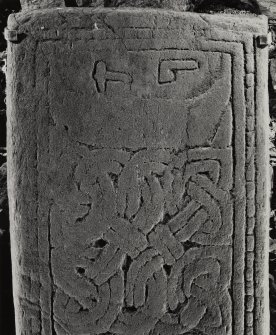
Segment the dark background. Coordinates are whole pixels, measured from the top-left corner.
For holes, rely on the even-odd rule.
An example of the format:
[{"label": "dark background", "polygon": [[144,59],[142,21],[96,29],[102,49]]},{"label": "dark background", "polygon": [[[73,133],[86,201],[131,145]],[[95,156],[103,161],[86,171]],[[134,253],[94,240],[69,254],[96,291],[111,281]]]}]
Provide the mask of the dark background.
[{"label": "dark background", "polygon": [[[13,302],[12,295],[12,280],[11,267],[10,244],[6,179],[6,117],[5,94],[5,73],[0,71],[0,334],[7,335],[15,335]],[[270,233],[271,239],[270,262],[270,302],[271,324],[271,335],[276,335],[276,214],[276,149],[274,154],[273,147],[271,153],[271,165],[274,172],[272,196],[271,199],[271,212]],[[185,0],[190,10],[202,12],[225,11],[232,11],[236,13],[241,10],[248,11],[259,14],[260,10],[255,0],[248,1],[228,0]],[[4,68],[5,58],[6,42],[4,38],[3,32],[6,25],[8,15],[21,9],[19,0],[0,0],[0,66]],[[271,75],[276,78],[276,65],[274,74],[273,67],[270,72],[269,85],[271,124],[271,137],[272,147],[276,145],[275,135],[273,131],[276,131],[276,90],[273,89]],[[134,5],[142,2],[146,5],[150,4],[152,0],[103,0],[106,6],[129,4]],[[65,0],[67,6],[76,6],[76,0]],[[276,51],[271,51],[270,55],[271,63],[275,57],[275,65],[276,63]],[[276,25],[270,27],[276,31]],[[160,2],[156,1],[157,7]],[[91,0],[90,3],[97,0]]]},{"label": "dark background", "polygon": [[[9,225],[8,214],[8,209],[6,185],[6,166],[5,162],[6,158],[6,119],[5,96],[5,74],[0,70],[0,334],[7,335],[15,335],[13,300],[12,297],[12,284],[11,267],[10,246]],[[0,53],[5,51],[6,47],[6,42],[3,33],[6,23],[8,15],[14,11],[20,10],[20,6],[19,1],[11,0],[0,0]],[[5,62],[0,60],[2,68]]]}]

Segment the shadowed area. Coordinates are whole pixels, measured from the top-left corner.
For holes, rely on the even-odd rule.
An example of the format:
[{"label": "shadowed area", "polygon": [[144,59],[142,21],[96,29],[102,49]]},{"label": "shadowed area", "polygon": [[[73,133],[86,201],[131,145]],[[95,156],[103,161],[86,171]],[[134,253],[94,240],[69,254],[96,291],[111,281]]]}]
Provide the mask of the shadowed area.
[{"label": "shadowed area", "polygon": [[[12,282],[11,263],[10,246],[9,223],[8,203],[7,199],[6,168],[6,118],[5,93],[5,74],[0,70],[0,334],[14,335],[15,333],[13,300],[12,293]],[[8,15],[14,11],[18,11],[21,9],[19,0],[0,0],[0,54],[6,50],[6,42],[3,33],[7,21]],[[2,56],[0,59],[0,66],[5,67],[5,62]]]},{"label": "shadowed area", "polygon": [[246,11],[257,14],[261,14],[261,11],[257,1],[253,0],[226,0],[228,1],[222,0],[203,0],[199,1],[194,1],[194,11],[197,12],[207,12],[212,11],[214,12],[223,11],[227,9],[232,9],[240,11]]}]

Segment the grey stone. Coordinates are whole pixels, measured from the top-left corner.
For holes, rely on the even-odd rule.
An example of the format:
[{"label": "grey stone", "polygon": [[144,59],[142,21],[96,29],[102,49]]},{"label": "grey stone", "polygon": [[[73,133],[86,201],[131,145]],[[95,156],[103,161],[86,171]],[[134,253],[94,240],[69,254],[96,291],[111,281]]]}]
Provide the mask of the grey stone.
[{"label": "grey stone", "polygon": [[214,335],[269,334],[268,281],[269,173],[268,162],[267,47],[257,48],[257,37],[267,33],[267,21],[265,17],[206,15],[159,10],[121,9],[76,9],[68,8],[22,13],[10,17],[8,29],[17,30],[22,39],[20,43],[8,43],[8,180],[11,217],[11,230],[17,334],[37,334],[78,335],[91,334],[158,335],[197,334]]},{"label": "grey stone", "polygon": [[189,0],[106,0],[105,2],[105,6],[108,7],[146,7],[159,8],[163,8],[175,10],[180,11],[188,11],[193,9],[194,7],[191,1]]},{"label": "grey stone", "polygon": [[257,0],[258,4],[262,12],[263,13],[270,17],[270,18],[275,19],[276,9],[276,0]]},{"label": "grey stone", "polygon": [[82,7],[104,7],[104,0],[76,0],[76,2],[77,6]]},{"label": "grey stone", "polygon": [[180,11],[196,11],[206,12],[213,11],[230,12],[238,14],[243,10],[259,14],[262,13],[275,20],[276,6],[276,0],[211,0],[213,1],[205,0],[74,0],[70,1],[62,0],[20,0],[23,10],[26,10],[44,8],[71,6],[76,7],[132,7],[144,8],[145,7],[170,9]]},{"label": "grey stone", "polygon": [[271,16],[276,8],[276,0],[271,1],[267,0],[262,1],[250,0],[211,0],[213,1],[205,0],[67,0],[69,1],[63,0],[21,0],[21,2],[23,9],[28,9],[54,7],[67,5],[69,7],[96,7],[100,6],[105,7],[137,7],[144,8],[142,7],[162,8],[171,9],[179,11],[201,11],[206,12],[211,10],[214,11],[223,11],[228,8],[236,8],[236,14],[244,10],[260,14],[260,11],[265,14]]},{"label": "grey stone", "polygon": [[65,4],[64,0],[20,0],[21,4],[23,10],[28,10],[44,8],[59,7],[64,7],[65,5]]}]

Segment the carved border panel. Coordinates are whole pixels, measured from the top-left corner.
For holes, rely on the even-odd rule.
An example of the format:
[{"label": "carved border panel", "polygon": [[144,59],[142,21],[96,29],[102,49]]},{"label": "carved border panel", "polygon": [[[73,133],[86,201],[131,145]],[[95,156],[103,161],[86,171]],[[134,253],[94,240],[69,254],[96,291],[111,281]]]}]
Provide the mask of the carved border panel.
[{"label": "carved border panel", "polygon": [[[32,89],[36,96],[36,119],[32,119],[32,125],[36,132],[25,137],[36,146],[31,156],[35,169],[30,179],[36,180],[36,190],[32,190],[36,205],[37,239],[31,242],[37,254],[27,255],[21,282],[24,294],[19,298],[21,308],[29,317],[26,322],[34,334],[55,332],[59,334],[128,334],[134,332],[153,335],[178,334],[256,334],[263,327],[259,317],[258,259],[256,247],[262,238],[257,226],[256,189],[259,180],[258,155],[259,141],[256,134],[256,111],[259,107],[258,51],[251,32],[227,32],[223,29],[208,28],[203,35],[198,27],[199,34],[185,46],[185,39],[178,41],[174,34],[184,33],[179,27],[167,29],[166,20],[178,20],[165,15],[159,22],[158,14],[150,16],[154,26],[145,27],[139,14],[128,27],[123,21],[125,15],[122,10],[120,19],[99,16],[93,19],[97,28],[91,32],[74,30],[66,37],[52,29],[37,33],[36,43],[31,44],[31,50],[24,50],[25,58],[30,59],[33,74]],[[75,69],[81,73],[69,78],[63,70],[58,74],[59,60],[51,56],[58,55],[62,46],[74,54],[74,45],[81,49],[85,40],[92,56],[89,82],[79,84],[89,87],[95,113],[103,106],[113,108],[104,96],[109,95],[114,104],[126,110],[130,98],[138,112],[131,135],[124,126],[128,120],[114,121],[114,132],[104,128],[112,116],[100,121],[102,134],[90,127],[91,121],[87,116],[87,129],[84,121],[74,125],[77,117],[86,117],[77,109],[80,102],[89,99],[89,89],[82,93],[73,83],[81,81],[82,64],[87,64],[86,54],[75,63]],[[216,68],[214,82],[203,83],[196,98],[192,87],[182,84],[186,77],[192,79],[193,72],[203,70],[211,71]],[[156,70],[147,80],[148,87],[136,81],[135,75],[157,59]],[[113,48],[119,50],[122,60],[127,53],[126,64],[121,68],[104,55]],[[66,85],[69,105],[60,92],[56,91],[59,81]],[[165,117],[168,110],[174,112],[175,123]],[[139,112],[148,119],[146,124],[139,119]],[[197,116],[204,107],[207,116]],[[150,114],[158,104],[156,115]],[[73,103],[73,96],[82,98]],[[143,132],[141,143],[137,136]],[[22,57],[21,49],[15,56]],[[42,306],[36,311],[33,305]],[[125,93],[126,101],[121,102]]]}]

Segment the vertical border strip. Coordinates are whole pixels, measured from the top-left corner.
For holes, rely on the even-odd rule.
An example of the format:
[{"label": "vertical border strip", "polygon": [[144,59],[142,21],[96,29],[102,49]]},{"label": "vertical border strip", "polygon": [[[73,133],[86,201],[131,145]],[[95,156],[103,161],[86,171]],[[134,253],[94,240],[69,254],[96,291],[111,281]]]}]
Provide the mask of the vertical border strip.
[{"label": "vertical border strip", "polygon": [[255,39],[256,71],[256,95],[255,99],[256,109],[256,122],[255,126],[256,132],[256,214],[255,240],[256,244],[255,249],[255,306],[254,327],[256,335],[269,335],[270,329],[269,302],[269,258],[269,224],[270,210],[269,212],[270,184],[269,157],[269,136],[268,132],[269,122],[268,94],[264,94],[268,91],[268,67],[263,67],[263,60],[268,58],[268,48],[258,48]]}]

